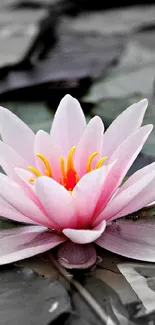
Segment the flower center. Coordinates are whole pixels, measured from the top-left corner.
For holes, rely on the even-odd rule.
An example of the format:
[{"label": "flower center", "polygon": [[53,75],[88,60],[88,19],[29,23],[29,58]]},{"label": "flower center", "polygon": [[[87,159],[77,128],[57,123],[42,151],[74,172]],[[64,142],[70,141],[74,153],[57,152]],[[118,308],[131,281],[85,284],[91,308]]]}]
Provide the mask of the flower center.
[{"label": "flower center", "polygon": [[[61,176],[59,180],[59,183],[63,186],[69,191],[71,192],[79,180],[79,177],[77,171],[75,170],[73,158],[75,150],[76,150],[76,146],[73,146],[70,150],[68,154],[67,161],[62,155],[60,158],[60,164]],[[36,156],[41,159],[44,164],[45,168],[44,175],[49,176],[47,177],[53,178],[53,174],[52,169],[49,162],[43,154],[37,153]],[[94,158],[95,157],[100,153],[98,152],[93,152],[88,158],[86,165],[86,173],[88,173],[92,171],[93,170],[91,165]],[[34,183],[36,177],[38,177],[43,176],[39,170],[32,166],[28,166],[28,169],[33,173],[35,177],[31,177],[28,182]],[[95,169],[96,169],[100,168],[108,157],[105,156],[100,159],[97,163],[95,167]]]}]

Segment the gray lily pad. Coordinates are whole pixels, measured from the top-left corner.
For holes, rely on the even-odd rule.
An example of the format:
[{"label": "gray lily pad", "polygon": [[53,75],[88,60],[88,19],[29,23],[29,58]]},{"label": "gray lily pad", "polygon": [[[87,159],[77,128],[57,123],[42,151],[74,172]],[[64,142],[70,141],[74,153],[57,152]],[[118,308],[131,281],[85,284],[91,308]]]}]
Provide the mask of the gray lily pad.
[{"label": "gray lily pad", "polygon": [[92,103],[97,103],[104,99],[116,98],[133,96],[137,95],[141,96],[143,93],[143,96],[147,97],[153,94],[155,73],[155,49],[154,42],[155,32],[154,30],[150,32],[146,31],[136,33],[128,38],[128,43],[125,49],[117,67],[111,70],[109,74],[103,79],[93,84],[88,93],[84,98],[84,101]]},{"label": "gray lily pad", "polygon": [[84,32],[85,31],[93,31],[98,32],[102,34],[127,34],[132,31],[143,26],[148,25],[148,23],[154,23],[155,11],[155,6],[137,6],[111,10],[102,11],[98,11],[90,13],[84,13],[80,15],[76,18],[72,19],[72,27],[76,30]]},{"label": "gray lily pad", "polygon": [[150,96],[153,92],[153,84],[155,75],[154,71],[155,63],[153,64],[151,63],[146,66],[142,67],[137,67],[139,68],[125,71],[120,73],[117,68],[110,73],[105,79],[100,81],[96,83],[92,86],[88,95],[84,97],[84,101],[92,103],[95,103],[99,101],[104,98],[118,98],[128,96],[138,95],[145,94],[145,96]]},{"label": "gray lily pad", "polygon": [[61,314],[71,311],[70,299],[66,291],[61,284],[54,280],[42,278],[29,269],[19,268],[11,266],[7,267],[5,266],[0,268],[0,306],[1,324],[6,325],[15,325],[19,324],[28,325],[46,325],[50,324],[54,320]]}]

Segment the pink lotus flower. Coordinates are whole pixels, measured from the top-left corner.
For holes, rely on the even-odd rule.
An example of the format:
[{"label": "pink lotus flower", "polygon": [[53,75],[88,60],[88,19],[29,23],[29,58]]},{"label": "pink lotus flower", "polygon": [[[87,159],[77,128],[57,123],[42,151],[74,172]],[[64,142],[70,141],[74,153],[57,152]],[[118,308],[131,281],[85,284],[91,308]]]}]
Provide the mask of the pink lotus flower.
[{"label": "pink lotus flower", "polygon": [[141,150],[152,129],[152,124],[140,128],[147,105],[147,100],[145,99],[131,106],[120,115],[111,125],[105,133],[102,121],[98,116],[92,118],[87,126],[82,110],[78,101],[67,94],[62,100],[55,115],[51,130],[50,135],[41,130],[35,135],[29,127],[23,123],[20,119],[5,108],[0,107],[0,132],[4,142],[0,141],[0,164],[7,175],[0,174],[0,215],[7,218],[30,225],[0,231],[0,264],[5,264],[26,258],[49,250],[57,246],[57,257],[60,263],[66,267],[84,268],[93,265],[96,260],[96,252],[94,243],[106,249],[124,256],[147,261],[155,261],[155,225],[137,224],[121,219],[117,222],[112,221],[129,214],[152,202],[155,198],[155,162],[138,171],[133,175],[121,186],[124,177]]}]

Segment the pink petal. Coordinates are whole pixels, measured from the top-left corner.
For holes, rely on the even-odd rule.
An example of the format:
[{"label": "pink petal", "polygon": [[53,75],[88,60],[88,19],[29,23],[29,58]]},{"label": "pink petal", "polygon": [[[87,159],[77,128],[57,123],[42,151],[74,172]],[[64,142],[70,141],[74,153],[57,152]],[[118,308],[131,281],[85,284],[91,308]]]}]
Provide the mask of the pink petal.
[{"label": "pink petal", "polygon": [[[105,208],[99,217],[97,218],[98,222],[99,222],[104,219],[106,220],[115,219],[122,215],[122,210],[126,209],[129,205],[133,212],[137,210],[137,205],[142,207],[146,204],[144,200],[143,190],[145,193],[145,198],[147,203],[151,201],[152,199],[152,190],[151,193],[148,189],[150,183],[152,189],[152,180],[155,187],[155,162],[151,167],[152,171],[139,179],[137,181],[126,188],[119,193],[119,191],[117,194]],[[151,194],[151,200],[150,197],[150,192]]]},{"label": "pink petal", "polygon": [[15,168],[16,175],[18,176],[18,182],[22,188],[24,192],[28,195],[31,200],[38,205],[42,210],[42,207],[38,198],[36,194],[36,193],[35,189],[34,184],[29,181],[33,176],[33,175],[30,171],[20,168]]},{"label": "pink petal", "polygon": [[[47,226],[50,226],[50,222],[46,216],[41,211],[38,206],[34,204],[34,202],[29,199],[27,195],[23,192],[22,188],[15,183],[6,176],[7,175],[0,174],[0,197],[4,200],[10,205],[17,210],[22,214],[29,219],[34,221],[36,223]],[[22,222],[21,220],[18,221]]]},{"label": "pink petal", "polygon": [[[45,156],[45,157],[49,162],[52,170],[53,178],[59,181],[61,176],[60,167],[60,159],[61,153],[59,148],[56,144],[54,139],[47,133],[41,130],[39,131],[38,131],[35,137],[34,151],[35,155],[38,153],[40,153]],[[36,159],[36,164],[38,169],[40,170],[43,175],[45,175],[45,166],[41,160],[37,156]]]},{"label": "pink petal", "polygon": [[32,183],[28,180],[34,176],[29,170],[27,170],[20,168],[15,168],[15,172],[18,177],[18,182],[23,189],[30,197],[32,200],[34,197],[35,196],[36,197],[35,189],[33,183]]},{"label": "pink petal", "polygon": [[9,145],[22,157],[31,164],[34,164],[34,155],[33,151],[34,145],[34,136],[35,138],[33,131],[21,120],[14,114],[8,110],[2,107],[0,107],[0,131],[3,141]]},{"label": "pink petal", "polygon": [[43,232],[49,230],[45,227],[41,226],[21,226],[23,227],[19,226],[21,227],[17,227],[6,229],[0,229],[0,239],[4,239],[8,236],[11,237],[15,235],[15,236],[23,234],[27,234],[32,232]]},{"label": "pink petal", "polygon": [[[75,268],[76,269],[84,269],[88,268],[94,264],[95,264],[97,256],[96,255],[96,251],[93,245],[91,244],[80,245],[69,241],[67,241],[58,247],[57,254],[57,258],[59,262],[63,267],[71,269]],[[50,253],[49,256],[50,258]]]},{"label": "pink petal", "polygon": [[81,178],[73,190],[72,195],[72,196],[75,200],[77,210],[78,218],[78,228],[84,228],[87,226],[91,225],[91,222],[94,211],[97,203],[100,196],[100,193],[104,183],[107,171],[107,170],[105,166],[104,166],[100,168],[89,173],[88,173]]},{"label": "pink petal", "polygon": [[[79,176],[82,177],[86,172],[86,166],[88,159],[91,154],[95,152],[99,152],[100,153],[102,148],[103,138],[104,127],[101,119],[97,116],[96,116],[90,120],[84,132],[76,149],[75,154],[75,169],[76,169]],[[100,155],[99,155],[93,159],[92,164],[92,168],[95,168],[96,162],[100,159]]]},{"label": "pink petal", "polygon": [[[39,208],[43,213],[45,215],[47,215],[47,213],[41,203],[38,197],[37,196],[36,191],[34,185],[29,182],[29,180],[32,176],[32,174],[28,171],[22,169],[16,168],[15,170],[20,179],[20,184],[22,187],[22,188],[24,191],[29,197]],[[54,229],[58,231],[60,230],[60,228],[55,222],[50,219],[50,228]]]},{"label": "pink petal", "polygon": [[28,164],[16,151],[6,144],[4,142],[0,141],[0,165],[6,174],[13,179],[17,181],[18,181],[18,178],[14,170],[15,167],[27,168]]},{"label": "pink petal", "polygon": [[[23,169],[17,168],[15,168],[15,170],[20,179],[20,184],[22,187],[22,188],[24,191],[29,197],[39,208],[43,213],[45,215],[47,215],[47,213],[41,203],[38,197],[37,196],[36,191],[34,185],[29,182],[29,180],[32,176],[32,174],[28,171]],[[54,229],[58,231],[60,230],[60,228],[55,222],[50,219],[49,224],[50,228]]]},{"label": "pink petal", "polygon": [[113,223],[107,227],[104,233],[96,242],[96,244],[114,253],[131,258],[151,262],[155,262],[155,225],[154,221],[147,220],[143,221],[136,221],[136,222],[124,220],[120,220],[119,222]]},{"label": "pink petal", "polygon": [[33,226],[34,227],[25,227],[27,231],[23,232],[23,226],[21,229],[21,233],[19,228],[16,228],[17,233],[13,228],[11,236],[11,229],[9,234],[5,237],[5,229],[4,232],[4,239],[3,236],[3,231],[0,232],[0,263],[1,265],[10,263],[30,257],[44,252],[53,248],[66,240],[63,236],[58,235],[51,232],[47,232],[45,228]]},{"label": "pink petal", "polygon": [[61,229],[68,227],[76,227],[77,225],[77,213],[75,207],[74,200],[71,194],[61,185],[52,179],[48,177],[42,176],[44,177],[39,177],[36,181],[36,191],[41,203],[47,212],[49,216],[50,219],[59,225]]},{"label": "pink petal", "polygon": [[[127,172],[138,155],[142,148],[151,131],[152,131],[152,125],[146,125],[140,129],[135,132],[130,136],[123,142],[121,144],[113,154],[110,159],[108,163],[110,164],[113,162],[115,162],[113,166],[110,170],[104,185],[104,187],[100,197],[99,203],[96,210],[96,216],[100,214],[118,187],[119,187],[123,180]],[[94,225],[98,224],[99,221],[100,223],[100,218],[99,220],[95,220]]]},{"label": "pink petal", "polygon": [[[155,204],[154,197],[154,179],[143,191],[136,196],[134,200],[133,200],[123,209],[119,215],[120,217],[128,214],[138,210],[145,206],[152,206]],[[118,190],[117,192],[117,196],[119,194],[133,184],[139,179],[152,172],[154,172],[155,168],[155,163],[153,163],[137,171],[131,176],[129,178]],[[148,203],[149,201],[149,205]]]},{"label": "pink petal", "polygon": [[127,179],[123,185],[119,188],[117,194],[119,194],[133,184],[137,182],[141,178],[150,173],[154,172],[155,168],[155,162],[152,163],[142,168],[137,171]]},{"label": "pink petal", "polygon": [[67,237],[73,242],[79,244],[85,244],[93,242],[99,238],[104,231],[106,227],[106,221],[103,221],[96,227],[91,230],[75,229],[65,229],[62,231],[66,237]]},{"label": "pink petal", "polygon": [[104,139],[103,150],[102,155],[106,155],[106,156],[110,157],[120,144],[129,136],[141,126],[143,119],[148,103],[147,99],[144,99],[140,101],[139,102],[132,105],[122,112],[112,123],[107,130],[104,135]]},{"label": "pink petal", "polygon": [[51,130],[51,134],[52,136],[60,147],[62,151],[62,155],[67,156],[69,151],[71,147],[77,145],[86,125],[85,117],[78,101],[74,98],[69,95],[66,95],[61,101],[55,115]]},{"label": "pink petal", "polygon": [[31,219],[30,219],[25,216],[20,212],[12,206],[7,202],[0,197],[0,216],[9,219],[16,221],[21,222],[32,224],[36,224],[36,222]]},{"label": "pink petal", "polygon": [[153,179],[153,181],[148,184],[130,203],[129,201],[129,204],[125,206],[125,208],[121,210],[118,214],[111,218],[114,219],[115,219],[132,213],[141,209],[146,206],[151,202],[152,205],[153,201],[153,200],[155,196],[155,179]]}]

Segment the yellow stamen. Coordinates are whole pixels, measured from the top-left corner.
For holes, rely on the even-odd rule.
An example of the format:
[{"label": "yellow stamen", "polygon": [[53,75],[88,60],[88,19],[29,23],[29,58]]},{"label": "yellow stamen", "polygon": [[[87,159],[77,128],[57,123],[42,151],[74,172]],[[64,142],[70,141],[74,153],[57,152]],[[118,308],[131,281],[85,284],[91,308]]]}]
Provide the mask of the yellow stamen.
[{"label": "yellow stamen", "polygon": [[91,154],[88,159],[86,166],[86,171],[87,173],[91,171],[91,165],[92,161],[96,155],[97,156],[99,153],[100,152],[95,152]]},{"label": "yellow stamen", "polygon": [[35,179],[36,178],[31,177],[29,180],[29,182],[34,183]]},{"label": "yellow stamen", "polygon": [[45,156],[39,153],[37,153],[36,156],[40,158],[43,162],[46,168],[45,172],[46,176],[51,177],[52,177],[52,172],[50,164],[46,158],[44,157]]},{"label": "yellow stamen", "polygon": [[102,164],[106,161],[108,157],[106,156],[104,157],[103,157],[97,162],[99,163],[97,163],[95,168],[98,169],[102,166]]},{"label": "yellow stamen", "polygon": [[38,177],[42,175],[41,174],[37,169],[32,166],[28,166],[28,169],[33,172],[34,175]]},{"label": "yellow stamen", "polygon": [[68,155],[67,162],[67,171],[72,170],[74,170],[73,157],[74,152],[76,148],[76,146],[73,146],[70,150]]},{"label": "yellow stamen", "polygon": [[61,172],[64,179],[66,177],[65,168],[65,160],[63,156],[61,156],[60,158],[60,162]]}]

